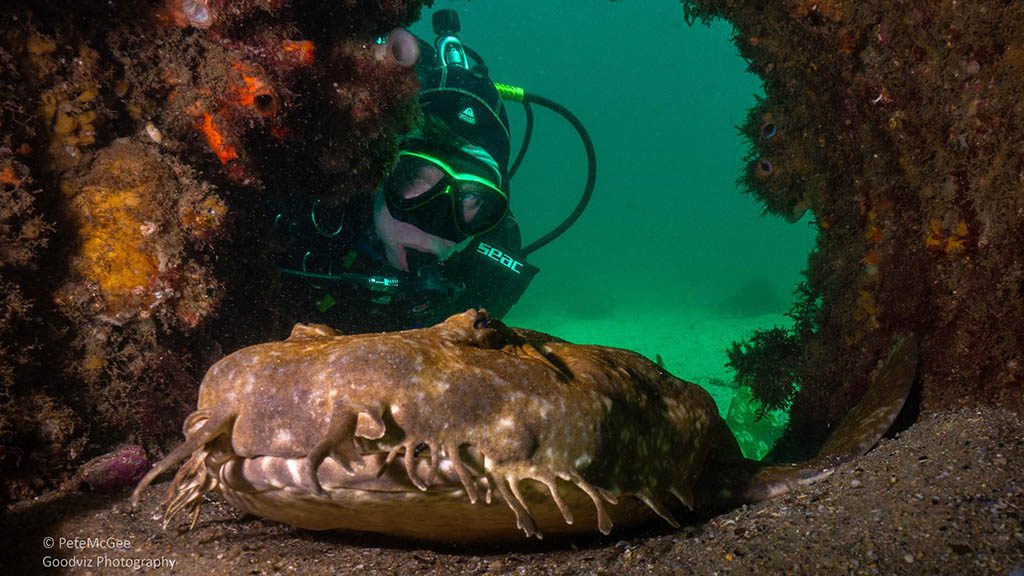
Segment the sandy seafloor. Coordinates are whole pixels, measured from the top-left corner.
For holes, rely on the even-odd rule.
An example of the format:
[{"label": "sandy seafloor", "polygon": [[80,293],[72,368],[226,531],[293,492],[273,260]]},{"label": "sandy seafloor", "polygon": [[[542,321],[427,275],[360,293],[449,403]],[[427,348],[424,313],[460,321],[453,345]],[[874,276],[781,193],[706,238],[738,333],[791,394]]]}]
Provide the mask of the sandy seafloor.
[{"label": "sandy seafloor", "polygon": [[[138,511],[131,511],[125,494],[54,493],[4,511],[0,574],[97,574],[142,573],[211,575],[220,574],[992,574],[1024,576],[1024,428],[1020,413],[1001,409],[963,408],[927,416],[857,461],[839,467],[830,478],[774,500],[709,517],[687,516],[680,531],[656,524],[642,530],[558,541],[525,540],[504,546],[476,548],[402,542],[362,535],[308,532],[246,516],[211,497],[195,530],[164,529],[155,517],[166,483],[148,490]],[[725,366],[725,347],[751,330],[785,322],[780,314],[736,319],[682,311],[644,311],[604,318],[511,317],[509,322],[547,331],[572,341],[628,347],[653,358],[660,353],[667,368],[684,379],[708,385],[723,411],[729,400],[730,389],[712,386],[731,377]],[[98,543],[122,545],[113,549],[97,547]]]}]

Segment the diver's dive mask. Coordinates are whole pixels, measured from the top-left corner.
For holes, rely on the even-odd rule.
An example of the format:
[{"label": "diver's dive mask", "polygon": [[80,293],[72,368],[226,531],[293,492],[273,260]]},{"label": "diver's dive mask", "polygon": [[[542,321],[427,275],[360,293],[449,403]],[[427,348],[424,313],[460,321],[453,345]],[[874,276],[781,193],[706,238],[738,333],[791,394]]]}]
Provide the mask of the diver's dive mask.
[{"label": "diver's dive mask", "polygon": [[[485,233],[498,224],[507,213],[509,205],[508,196],[500,187],[500,178],[491,179],[465,171],[459,171],[450,164],[430,154],[408,151],[399,151],[397,163],[384,183],[383,190],[389,210],[399,218],[418,225],[420,218],[402,218],[403,214],[413,216],[436,203],[447,203],[450,207],[442,207],[446,219],[449,210],[456,229],[463,236],[475,236]],[[433,233],[438,231],[426,230]]]}]

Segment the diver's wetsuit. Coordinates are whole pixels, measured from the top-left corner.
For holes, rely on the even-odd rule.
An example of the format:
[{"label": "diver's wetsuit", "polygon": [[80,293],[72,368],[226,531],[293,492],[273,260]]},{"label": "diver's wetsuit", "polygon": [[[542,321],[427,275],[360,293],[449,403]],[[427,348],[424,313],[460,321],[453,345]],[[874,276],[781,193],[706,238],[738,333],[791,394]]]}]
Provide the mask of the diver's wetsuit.
[{"label": "diver's wetsuit", "polygon": [[[479,242],[512,252],[518,251],[521,241],[518,226],[510,213],[495,228],[471,241],[467,247],[440,263],[431,255],[409,251],[411,274],[398,270],[388,264],[372,223],[372,198],[358,198],[336,208],[317,203],[315,211],[312,202],[285,207],[275,221],[274,237],[281,269],[340,277],[336,280],[323,280],[282,272],[280,281],[287,294],[302,301],[298,303],[303,316],[295,321],[327,323],[344,331],[371,331],[400,329],[430,325],[470,307],[485,308],[496,318],[503,316],[525,291],[526,283],[510,282],[505,269],[492,259],[480,254]],[[398,279],[398,287],[386,287],[385,280]]]}]

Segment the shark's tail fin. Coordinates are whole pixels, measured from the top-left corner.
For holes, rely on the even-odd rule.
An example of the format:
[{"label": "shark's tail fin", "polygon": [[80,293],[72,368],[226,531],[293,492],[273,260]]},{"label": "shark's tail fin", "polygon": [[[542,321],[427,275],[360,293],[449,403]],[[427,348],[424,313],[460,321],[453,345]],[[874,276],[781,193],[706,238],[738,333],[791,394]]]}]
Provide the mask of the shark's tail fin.
[{"label": "shark's tail fin", "polygon": [[915,379],[918,361],[918,341],[915,335],[904,335],[897,340],[889,356],[883,363],[862,399],[842,421],[830,436],[816,457],[808,461],[796,464],[770,465],[757,471],[744,489],[740,500],[746,502],[757,502],[788,492],[797,486],[811,483],[830,475],[834,466],[865,454],[876,445],[893,424],[903,408]]}]

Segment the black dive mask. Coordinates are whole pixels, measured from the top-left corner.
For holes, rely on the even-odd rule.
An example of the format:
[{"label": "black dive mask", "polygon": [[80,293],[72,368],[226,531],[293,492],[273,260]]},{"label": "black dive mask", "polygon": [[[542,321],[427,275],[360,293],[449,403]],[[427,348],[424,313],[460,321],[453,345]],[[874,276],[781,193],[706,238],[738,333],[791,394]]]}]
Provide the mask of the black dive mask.
[{"label": "black dive mask", "polygon": [[500,187],[500,183],[473,173],[458,171],[449,164],[431,155],[417,152],[401,151],[395,167],[384,182],[383,190],[389,210],[395,218],[407,222],[428,233],[452,240],[483,234],[496,226],[507,213],[509,204],[507,195]]}]

